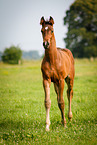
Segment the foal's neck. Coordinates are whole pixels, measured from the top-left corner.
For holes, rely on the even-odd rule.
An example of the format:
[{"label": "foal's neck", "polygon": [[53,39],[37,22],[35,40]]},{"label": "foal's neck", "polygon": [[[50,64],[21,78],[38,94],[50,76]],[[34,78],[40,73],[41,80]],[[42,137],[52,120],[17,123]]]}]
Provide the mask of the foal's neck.
[{"label": "foal's neck", "polygon": [[55,61],[57,57],[57,53],[56,42],[54,34],[52,34],[52,36],[50,40],[50,45],[49,49],[46,49],[45,51],[45,55],[47,59],[50,63],[50,64],[54,64]]}]

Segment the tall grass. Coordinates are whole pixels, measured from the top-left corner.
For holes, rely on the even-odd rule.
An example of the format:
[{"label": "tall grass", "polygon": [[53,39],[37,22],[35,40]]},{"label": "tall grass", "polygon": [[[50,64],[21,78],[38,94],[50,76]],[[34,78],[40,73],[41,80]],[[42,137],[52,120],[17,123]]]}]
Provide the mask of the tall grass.
[{"label": "tall grass", "polygon": [[45,114],[44,99],[44,93],[42,85],[42,77],[40,68],[41,64],[41,61],[26,61],[21,65],[9,65],[0,63],[0,143],[5,145],[12,144],[20,144],[18,145],[27,144],[45,144],[50,145],[54,144],[79,145],[89,144],[97,145],[97,60],[91,61],[87,59],[80,60],[76,58],[75,63],[75,69],[76,75],[75,73],[74,92],[74,96],[72,102],[72,107],[73,117],[72,122],[69,122],[67,117],[68,109],[68,103],[66,93],[67,86],[65,85],[64,95],[65,105],[65,114],[67,122],[66,129],[61,124],[61,115],[57,103],[56,95],[54,91],[53,85],[51,85],[51,101],[50,118],[51,122],[50,131],[48,132],[45,131],[45,118],[46,112]]}]

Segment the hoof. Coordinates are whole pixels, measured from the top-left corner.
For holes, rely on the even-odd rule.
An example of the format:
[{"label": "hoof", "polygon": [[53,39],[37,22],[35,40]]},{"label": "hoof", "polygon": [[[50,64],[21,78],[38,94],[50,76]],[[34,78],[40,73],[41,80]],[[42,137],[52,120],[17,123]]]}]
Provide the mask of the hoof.
[{"label": "hoof", "polygon": [[46,122],[46,131],[49,131],[50,121],[48,122]]},{"label": "hoof", "polygon": [[46,127],[46,131],[49,131],[49,125],[47,123]]},{"label": "hoof", "polygon": [[73,118],[72,112],[70,112],[69,111],[68,116],[69,121],[72,121],[72,116]]},{"label": "hoof", "polygon": [[66,127],[66,120],[62,120],[61,122],[64,127]]}]

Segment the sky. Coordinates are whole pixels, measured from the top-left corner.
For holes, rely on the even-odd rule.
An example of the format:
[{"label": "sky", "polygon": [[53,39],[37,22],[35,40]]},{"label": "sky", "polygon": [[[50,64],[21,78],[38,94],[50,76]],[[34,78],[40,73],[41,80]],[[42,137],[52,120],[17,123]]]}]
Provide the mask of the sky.
[{"label": "sky", "polygon": [[64,37],[66,36],[67,28],[68,27],[64,26],[64,22],[63,19],[66,14],[66,10],[68,10],[70,6],[74,1],[75,0],[0,0],[0,51],[4,51],[5,48],[10,46],[13,45],[17,46],[18,45],[22,50],[27,51],[32,50],[36,50],[40,52],[40,54],[42,54],[44,50],[43,47],[42,43],[43,43],[41,32],[41,29],[40,20],[43,15],[45,19],[49,19],[50,16],[52,16],[54,20],[55,24],[54,25],[54,32],[56,40],[56,44],[58,48],[59,47],[64,48],[65,46]]}]

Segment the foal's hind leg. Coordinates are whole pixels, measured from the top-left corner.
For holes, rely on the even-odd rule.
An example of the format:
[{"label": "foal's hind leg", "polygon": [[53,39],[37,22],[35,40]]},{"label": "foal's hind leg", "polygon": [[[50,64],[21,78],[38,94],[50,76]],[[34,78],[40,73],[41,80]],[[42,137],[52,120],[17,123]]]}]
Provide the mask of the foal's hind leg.
[{"label": "foal's hind leg", "polygon": [[56,91],[57,97],[57,102],[59,99],[59,89],[57,85],[57,84],[54,83],[55,93]]},{"label": "foal's hind leg", "polygon": [[64,79],[60,79],[58,89],[59,87],[59,91],[58,104],[59,108],[61,112],[62,119],[62,123],[65,127],[66,125],[66,121],[64,113],[64,105],[65,107],[64,102],[63,94],[64,88]]},{"label": "foal's hind leg", "polygon": [[69,108],[68,112],[68,116],[69,120],[72,120],[73,115],[72,114],[71,107],[71,103],[73,96],[73,79],[72,79],[68,77],[65,79],[65,80],[68,86],[67,92],[68,102],[68,108],[69,106],[68,110]]}]

